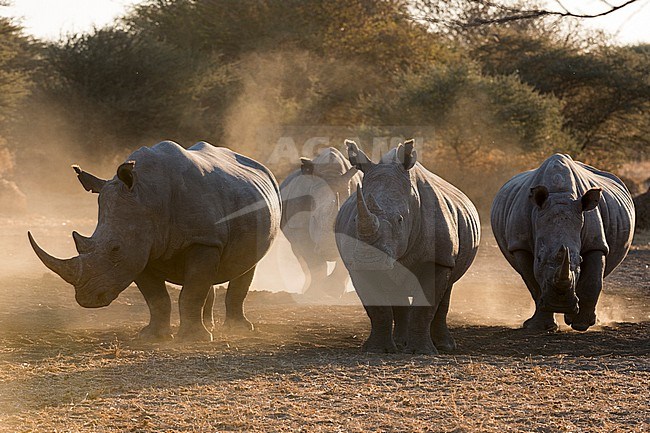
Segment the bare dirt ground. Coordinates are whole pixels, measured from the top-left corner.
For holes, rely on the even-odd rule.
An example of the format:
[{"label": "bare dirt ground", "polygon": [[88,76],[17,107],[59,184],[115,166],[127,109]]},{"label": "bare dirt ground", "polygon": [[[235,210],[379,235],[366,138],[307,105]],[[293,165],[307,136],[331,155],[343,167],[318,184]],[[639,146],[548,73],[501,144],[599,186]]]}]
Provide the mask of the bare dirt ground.
[{"label": "bare dirt ground", "polygon": [[[536,335],[517,329],[532,312],[532,301],[519,278],[498,254],[494,241],[486,233],[477,262],[454,290],[449,322],[459,347],[455,353],[436,356],[368,355],[358,350],[369,332],[369,321],[353,292],[336,304],[306,304],[299,295],[282,292],[253,291],[247,299],[247,313],[257,330],[244,335],[225,334],[217,327],[213,343],[189,344],[148,344],[133,338],[148,319],[147,307],[137,289],[129,287],[109,308],[85,310],[74,303],[73,289],[45,269],[29,254],[25,233],[28,227],[36,231],[42,244],[62,256],[72,251],[68,239],[70,221],[6,220],[0,231],[6,254],[0,280],[0,432],[223,431],[409,431],[482,432],[524,431],[541,432],[641,432],[650,430],[650,234],[641,234],[625,262],[609,277],[598,310],[600,324],[582,334],[563,327],[559,333]],[[257,279],[255,290],[282,289],[267,281],[290,281],[301,276],[285,275],[273,280]],[[224,318],[222,299],[215,310],[216,318]],[[171,287],[172,299],[177,299],[178,287]],[[75,221],[77,228],[93,221]],[[268,263],[260,268],[267,272],[274,267]],[[178,325],[177,309],[171,320]]]}]

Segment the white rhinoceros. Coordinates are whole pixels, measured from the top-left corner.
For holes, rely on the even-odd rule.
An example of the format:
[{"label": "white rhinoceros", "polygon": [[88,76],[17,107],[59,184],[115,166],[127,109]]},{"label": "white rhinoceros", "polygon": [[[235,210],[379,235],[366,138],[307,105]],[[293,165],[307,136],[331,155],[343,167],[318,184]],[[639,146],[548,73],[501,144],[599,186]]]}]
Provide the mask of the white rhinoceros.
[{"label": "white rhinoceros", "polygon": [[114,179],[102,180],[74,166],[84,189],[98,194],[99,208],[98,225],[90,238],[72,232],[79,256],[65,260],[54,258],[40,248],[29,233],[29,239],[34,250],[44,264],[74,286],[78,305],[89,308],[107,306],[133,281],[138,286],[150,309],[150,323],[139,333],[143,337],[157,339],[171,338],[170,317],[171,304],[165,281],[183,285],[179,299],[180,319],[179,338],[195,340],[210,340],[212,325],[213,285],[229,281],[226,297],[226,326],[253,329],[243,313],[243,302],[253,277],[256,265],[268,250],[280,227],[281,207],[278,185],[270,171],[256,161],[227,149],[200,142],[186,150],[175,143],[166,140],[150,148],[144,147],[132,153],[118,169]]},{"label": "white rhinoceros", "polygon": [[429,171],[418,162],[413,139],[384,154],[379,163],[373,163],[353,142],[347,141],[350,162],[364,173],[361,188],[342,205],[336,221],[337,244],[342,258],[350,273],[355,289],[361,300],[371,321],[371,333],[363,348],[372,352],[394,352],[400,348],[403,352],[430,354],[442,350],[453,350],[456,346],[446,324],[452,286],[467,270],[476,256],[480,238],[479,216],[473,204],[460,190]]},{"label": "white rhinoceros", "polygon": [[543,162],[539,168],[518,174],[510,180],[499,190],[492,205],[491,218],[492,229],[500,249],[510,264],[522,277],[536,304],[535,314],[524,323],[525,328],[551,331],[557,329],[553,313],[565,313],[565,322],[574,329],[584,331],[596,322],[595,308],[603,285],[603,280],[625,257],[631,244],[634,230],[634,209],[632,198],[623,182],[612,174],[575,161],[569,155],[555,154]]},{"label": "white rhinoceros", "polygon": [[[294,171],[280,184],[283,206],[281,228],[301,266],[306,278],[303,292],[316,298],[327,297],[339,298],[344,292],[348,277],[348,273],[340,258],[335,242],[334,223],[341,204],[354,192],[361,178],[361,173],[350,165],[346,158],[335,148],[330,147],[322,150],[314,159],[301,158],[301,168]],[[328,276],[327,261],[335,262],[333,272]]]}]

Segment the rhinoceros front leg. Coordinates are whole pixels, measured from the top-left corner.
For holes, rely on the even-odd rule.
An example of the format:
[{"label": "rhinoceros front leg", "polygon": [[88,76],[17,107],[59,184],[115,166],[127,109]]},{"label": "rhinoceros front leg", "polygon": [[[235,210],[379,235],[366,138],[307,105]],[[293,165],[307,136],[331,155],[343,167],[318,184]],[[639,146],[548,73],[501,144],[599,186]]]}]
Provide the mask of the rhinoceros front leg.
[{"label": "rhinoceros front leg", "polygon": [[215,247],[197,245],[189,249],[185,256],[184,282],[179,298],[180,324],[178,338],[184,341],[212,341],[212,334],[206,327],[203,320],[206,301],[212,288],[212,283],[216,278],[220,255],[220,250]]},{"label": "rhinoceros front leg", "polygon": [[171,302],[169,294],[166,287],[164,278],[151,274],[146,270],[136,278],[135,282],[140,291],[145,299],[150,311],[150,319],[149,324],[140,331],[138,337],[147,340],[168,340],[172,338],[170,323],[171,307]]},{"label": "rhinoceros front leg", "polygon": [[409,319],[408,342],[403,352],[417,354],[437,354],[438,352],[433,342],[431,333],[432,323],[439,305],[444,296],[447,291],[451,274],[451,268],[442,266],[432,263],[427,263],[423,265],[418,277],[421,289],[420,293],[415,293]]},{"label": "rhinoceros front leg", "polygon": [[227,329],[234,330],[241,330],[252,331],[254,328],[253,324],[247,320],[244,314],[243,304],[254,276],[255,266],[242,275],[230,281],[228,287],[225,298],[226,316],[224,325]]},{"label": "rhinoceros front leg", "polygon": [[397,352],[397,348],[393,339],[393,308],[388,291],[383,285],[386,279],[384,275],[380,272],[368,271],[351,271],[351,276],[355,290],[361,301],[366,311],[371,323],[371,331],[369,336],[362,346],[362,350],[366,352],[377,353],[393,353]]},{"label": "rhinoceros front leg", "polygon": [[338,259],[334,264],[334,268],[332,272],[327,278],[327,288],[326,286],[327,293],[336,298],[340,298],[345,292],[349,274],[342,260]]},{"label": "rhinoceros front leg", "polygon": [[303,289],[303,294],[316,298],[323,295],[322,290],[327,278],[327,262],[315,254],[304,252],[302,259],[303,272],[305,273],[305,285]]},{"label": "rhinoceros front leg", "polygon": [[565,314],[565,322],[575,330],[580,331],[585,331],[596,323],[596,316],[595,311],[597,302],[602,289],[605,264],[605,254],[601,251],[592,251],[583,255],[580,277],[577,283],[576,294],[579,300],[579,311],[577,315]]},{"label": "rhinoceros front leg", "polygon": [[524,328],[535,331],[556,331],[558,327],[552,312],[541,311],[538,306],[541,296],[541,290],[534,274],[534,259],[533,254],[528,251],[522,250],[512,252],[517,264],[517,270],[521,276],[535,302],[535,311],[532,317],[526,320],[523,325]]}]

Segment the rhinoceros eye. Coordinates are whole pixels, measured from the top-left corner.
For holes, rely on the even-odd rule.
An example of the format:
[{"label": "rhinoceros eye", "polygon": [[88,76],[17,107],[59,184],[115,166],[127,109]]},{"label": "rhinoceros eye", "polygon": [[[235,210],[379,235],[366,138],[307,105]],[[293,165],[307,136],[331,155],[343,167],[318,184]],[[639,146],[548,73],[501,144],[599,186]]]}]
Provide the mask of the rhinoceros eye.
[{"label": "rhinoceros eye", "polygon": [[404,219],[402,215],[398,215],[397,221],[401,224],[402,223]]},{"label": "rhinoceros eye", "polygon": [[112,261],[116,261],[119,259],[120,245],[118,244],[112,244],[109,248],[109,257]]}]

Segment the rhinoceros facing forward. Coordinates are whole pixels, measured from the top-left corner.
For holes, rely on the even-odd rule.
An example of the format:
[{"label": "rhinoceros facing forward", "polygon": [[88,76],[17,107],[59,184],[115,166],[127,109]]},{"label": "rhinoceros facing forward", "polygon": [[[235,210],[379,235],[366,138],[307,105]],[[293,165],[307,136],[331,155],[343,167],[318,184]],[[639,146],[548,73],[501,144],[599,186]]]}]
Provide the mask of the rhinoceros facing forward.
[{"label": "rhinoceros facing forward", "polygon": [[555,154],[542,163],[539,168],[516,175],[501,188],[494,199],[491,215],[492,228],[500,249],[508,261],[522,277],[536,304],[535,314],[523,324],[525,328],[540,330],[557,330],[553,313],[564,313],[565,320],[573,329],[584,331],[596,323],[595,309],[604,279],[626,256],[632,240],[634,229],[634,209],[631,196],[621,180],[611,174],[573,160],[567,155]]},{"label": "rhinoceros facing forward", "polygon": [[[331,147],[322,150],[314,159],[301,158],[301,168],[292,172],[280,186],[283,203],[281,229],[291,244],[292,250],[298,259],[306,277],[303,293],[315,296],[328,296],[339,297],[344,293],[348,274],[341,260],[335,242],[334,223],[341,203],[347,199],[360,181],[361,175],[345,158],[337,149]],[[335,267],[331,274],[327,275],[327,261],[335,261]]]},{"label": "rhinoceros facing forward", "polygon": [[99,194],[99,214],[97,227],[90,239],[72,232],[79,256],[65,260],[54,258],[41,249],[29,234],[31,245],[42,262],[75,288],[77,303],[86,308],[107,306],[133,281],[138,286],[150,309],[150,323],[139,334],[145,338],[160,339],[170,338],[170,297],[165,285],[166,281],[183,285],[179,299],[180,319],[179,338],[195,340],[210,340],[212,325],[213,284],[230,281],[226,296],[226,325],[251,329],[252,325],[244,317],[243,302],[251,283],[256,265],[269,248],[279,229],[281,208],[278,185],[273,176],[265,167],[251,159],[225,148],[217,148],[201,141],[187,150],[167,140],[149,148],[143,147],[130,155],[112,180],[102,180],[74,166],[80,181],[86,190]]},{"label": "rhinoceros facing forward", "polygon": [[337,246],[371,322],[371,332],[363,350],[374,352],[394,352],[399,349],[409,353],[436,354],[438,349],[451,350],[456,346],[446,324],[452,286],[467,270],[476,256],[480,237],[480,226],[478,213],[468,198],[453,186],[427,170],[418,162],[412,139],[383,155],[379,163],[373,163],[353,142],[347,141],[350,162],[364,173],[362,187],[342,205],[335,226]]}]

